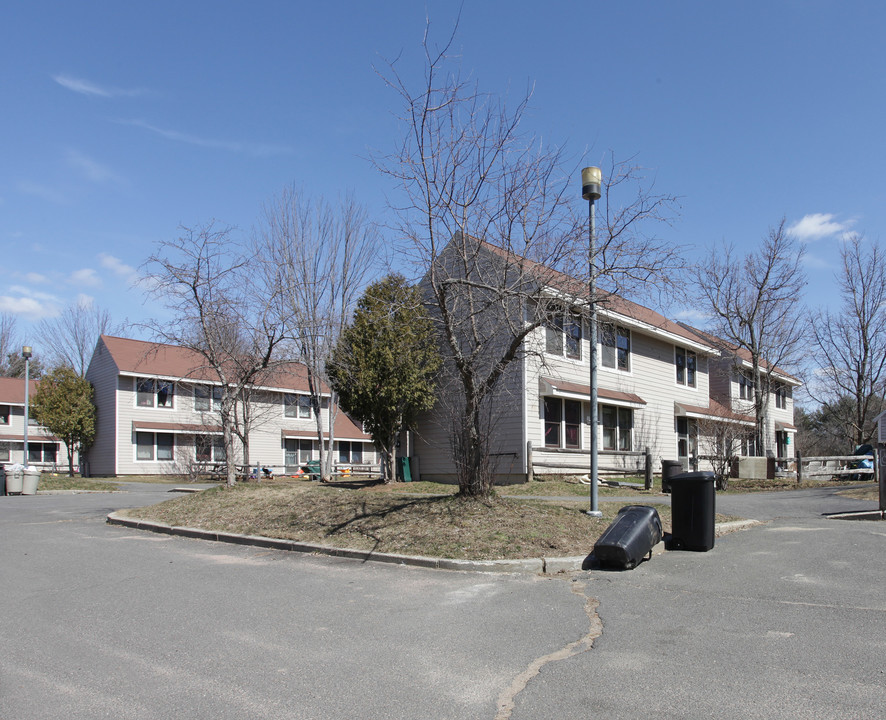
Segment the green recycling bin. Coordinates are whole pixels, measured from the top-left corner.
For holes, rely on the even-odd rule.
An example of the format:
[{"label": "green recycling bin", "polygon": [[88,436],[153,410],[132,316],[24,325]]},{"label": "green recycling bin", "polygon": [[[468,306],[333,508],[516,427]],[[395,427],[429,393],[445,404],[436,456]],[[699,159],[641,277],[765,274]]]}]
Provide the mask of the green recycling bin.
[{"label": "green recycling bin", "polygon": [[412,480],[410,462],[410,457],[399,457],[397,460],[397,476],[399,481],[406,482],[411,482]]}]

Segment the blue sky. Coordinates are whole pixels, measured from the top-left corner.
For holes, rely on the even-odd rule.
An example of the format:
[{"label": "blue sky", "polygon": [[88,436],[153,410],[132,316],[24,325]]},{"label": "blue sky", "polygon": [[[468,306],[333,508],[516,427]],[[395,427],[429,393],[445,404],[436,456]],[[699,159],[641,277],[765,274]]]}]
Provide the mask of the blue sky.
[{"label": "blue sky", "polygon": [[[387,185],[366,159],[373,150],[391,150],[398,137],[397,100],[373,70],[398,55],[406,72],[420,72],[420,43],[428,15],[434,36],[442,39],[450,30],[459,5],[447,2],[227,2],[77,3],[9,0],[0,11],[0,254],[3,270],[0,310],[17,315],[21,336],[40,350],[33,324],[83,295],[131,323],[158,313],[132,284],[140,265],[158,240],[175,238],[180,225],[196,226],[215,218],[248,234],[265,204],[289,183],[331,199],[350,191],[383,223]],[[886,220],[883,193],[886,56],[881,43],[886,13],[880,3],[770,0],[766,2],[511,2],[464,2],[456,45],[463,66],[485,90],[518,98],[531,83],[536,88],[526,126],[583,164],[599,164],[610,149],[622,158],[635,155],[661,190],[681,197],[681,213],[674,226],[660,231],[693,255],[722,240],[750,248],[783,216],[807,244],[811,304],[836,303],[833,276],[841,236],[852,231],[877,239]]]}]

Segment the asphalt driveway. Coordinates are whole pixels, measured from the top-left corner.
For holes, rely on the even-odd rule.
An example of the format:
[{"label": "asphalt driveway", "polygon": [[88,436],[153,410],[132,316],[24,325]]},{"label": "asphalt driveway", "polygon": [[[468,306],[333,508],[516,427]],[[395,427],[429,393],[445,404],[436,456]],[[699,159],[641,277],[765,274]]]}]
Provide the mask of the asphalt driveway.
[{"label": "asphalt driveway", "polygon": [[886,698],[886,523],[824,519],[821,514],[876,506],[812,491],[756,496],[718,496],[718,511],[766,520],[763,526],[719,538],[711,553],[667,552],[627,573],[593,571],[557,578],[435,571],[309,556],[144,533],[104,524],[108,511],[165,499],[168,486],[131,486],[122,494],[0,498],[0,718],[56,718],[562,718],[882,718]]}]

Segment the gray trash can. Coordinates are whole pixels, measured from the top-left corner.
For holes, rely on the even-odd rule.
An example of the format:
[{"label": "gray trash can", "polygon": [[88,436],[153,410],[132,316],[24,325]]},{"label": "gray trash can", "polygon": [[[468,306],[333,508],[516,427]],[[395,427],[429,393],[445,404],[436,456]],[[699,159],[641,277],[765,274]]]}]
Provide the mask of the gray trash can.
[{"label": "gray trash can", "polygon": [[19,494],[22,492],[23,478],[23,467],[15,465],[7,469],[6,482],[6,488],[7,494]]},{"label": "gray trash can", "polygon": [[715,474],[710,471],[681,473],[670,478],[671,487],[672,532],[668,549],[681,549],[699,551],[708,551],[714,547],[715,535]]},{"label": "gray trash can", "polygon": [[671,479],[678,474],[682,473],[683,469],[681,461],[666,460],[662,460],[662,492],[668,493],[671,492]]}]

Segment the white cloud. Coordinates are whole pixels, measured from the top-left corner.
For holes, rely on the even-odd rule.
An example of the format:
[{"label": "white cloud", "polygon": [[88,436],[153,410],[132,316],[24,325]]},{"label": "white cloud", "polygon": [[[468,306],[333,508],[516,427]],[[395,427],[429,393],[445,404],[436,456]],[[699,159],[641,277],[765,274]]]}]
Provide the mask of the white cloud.
[{"label": "white cloud", "polygon": [[98,257],[102,267],[110,271],[117,276],[126,280],[130,284],[135,284],[138,280],[138,273],[136,269],[114,256],[106,253],[100,253]]},{"label": "white cloud", "polygon": [[93,307],[95,299],[94,297],[83,293],[78,293],[76,300],[76,306],[88,309]]},{"label": "white cloud", "polygon": [[90,268],[85,268],[72,272],[67,281],[71,284],[90,287],[99,287],[102,285],[102,281],[94,269]]},{"label": "white cloud", "polygon": [[91,81],[80,78],[76,78],[62,74],[51,76],[55,82],[69,90],[84,95],[110,98],[111,97],[131,97],[144,94],[146,90],[140,89],[125,89],[101,86]]},{"label": "white cloud", "polygon": [[32,284],[45,284],[49,281],[46,276],[39,273],[33,272],[27,272],[25,276],[26,281]]},{"label": "white cloud", "polygon": [[711,314],[706,314],[699,310],[686,308],[675,313],[674,317],[675,319],[697,327],[704,325],[711,318]]},{"label": "white cloud", "polygon": [[57,297],[46,293],[36,292],[24,286],[9,286],[8,294],[0,296],[0,312],[6,312],[23,316],[30,320],[37,320],[58,315],[62,304]]},{"label": "white cloud", "polygon": [[833,236],[840,235],[847,233],[855,221],[838,222],[834,214],[826,213],[813,213],[805,216],[788,227],[788,232],[802,242],[810,242]]},{"label": "white cloud", "polygon": [[120,182],[120,177],[109,168],[80,152],[76,150],[70,149],[66,154],[67,162],[81,172],[84,177],[94,183],[116,182]]},{"label": "white cloud", "polygon": [[119,120],[121,124],[133,126],[147,130],[167,139],[191,145],[213,149],[220,149],[259,157],[263,157],[289,154],[293,152],[291,147],[278,145],[232,141],[216,140],[171,130],[160,128],[141,120]]}]

